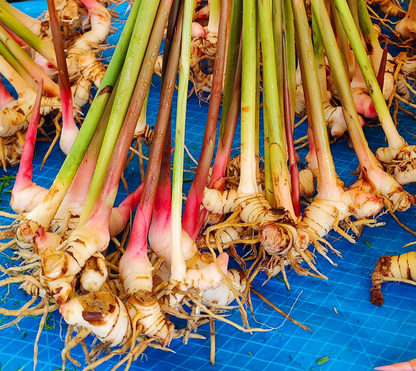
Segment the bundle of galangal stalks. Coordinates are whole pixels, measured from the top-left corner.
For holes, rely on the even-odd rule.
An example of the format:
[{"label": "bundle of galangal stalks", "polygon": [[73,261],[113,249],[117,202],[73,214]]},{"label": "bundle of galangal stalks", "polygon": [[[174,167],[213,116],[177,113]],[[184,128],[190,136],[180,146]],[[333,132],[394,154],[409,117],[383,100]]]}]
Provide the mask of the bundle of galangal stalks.
[{"label": "bundle of galangal stalks", "polygon": [[[356,8],[350,9],[345,0],[335,0],[330,8],[323,0],[311,0],[310,18],[302,0],[283,1],[221,0],[207,122],[197,169],[182,212],[186,108],[190,73],[195,2],[191,0],[135,0],[119,42],[80,130],[67,144],[69,153],[49,190],[32,183],[32,164],[42,93],[47,81],[41,77],[19,168],[11,199],[16,221],[9,230],[3,231],[4,249],[12,248],[24,261],[1,284],[19,283],[33,298],[21,310],[10,312],[2,308],[1,313],[16,315],[15,325],[23,316],[43,313],[40,332],[49,310],[58,310],[69,326],[62,357],[64,369],[67,359],[76,364],[69,352],[80,343],[86,353],[87,369],[92,369],[116,355],[123,355],[117,367],[126,363],[128,368],[148,346],[166,348],[174,338],[183,337],[186,342],[198,327],[208,321],[214,330],[214,320],[226,322],[242,331],[264,331],[250,328],[244,304],[250,304],[251,281],[263,270],[269,278],[281,272],[288,288],[287,270],[291,267],[297,274],[328,279],[317,267],[315,251],[335,265],[330,253],[341,255],[325,238],[332,229],[354,244],[354,236],[346,233],[342,226],[356,233],[363,224],[372,227],[379,225],[375,217],[385,204],[391,212],[407,210],[415,200],[400,185],[401,176],[412,182],[408,168],[398,168],[392,176],[381,165],[394,166],[400,156],[413,155],[414,147],[407,144],[396,129],[383,93],[391,77],[385,72],[387,53],[382,53],[363,0],[356,0]],[[114,207],[120,180],[140,116],[144,112],[155,64],[165,30],[166,35],[162,58],[160,103],[145,179],[118,207]],[[337,175],[330,148],[327,124],[329,106],[327,78],[330,72],[341,105],[336,117],[348,133],[360,164],[358,181],[347,187]],[[299,172],[293,138],[297,89],[295,48],[308,121],[309,154],[306,159],[308,171]],[[69,97],[71,62],[62,45],[61,29],[53,1],[47,0],[60,80],[61,97]],[[357,110],[365,105],[365,112],[376,110],[388,140],[388,147],[380,148],[375,156],[368,146]],[[234,300],[242,315],[243,325],[234,324],[222,314]],[[239,156],[230,160],[230,153],[240,117],[241,139]],[[301,189],[313,196],[313,178],[317,180],[317,194],[301,212]],[[179,80],[176,120],[171,120],[172,102],[178,70]],[[242,258],[235,247],[239,242],[252,248],[250,259]],[[90,333],[101,342],[89,351],[83,341]],[[174,123],[175,129],[172,186],[170,168],[172,152],[171,128]],[[175,329],[173,317],[187,320],[187,329]],[[240,264],[242,270],[228,269],[229,254]],[[68,109],[61,113],[70,121],[73,104],[68,98]],[[115,247],[109,247],[111,240],[121,233],[123,238]],[[260,113],[264,119],[264,137],[260,138]],[[217,131],[219,135],[216,157],[212,167]],[[222,113],[219,131],[217,125],[221,102]],[[361,85],[359,95],[350,86]],[[264,145],[264,154],[260,153],[260,139]],[[130,229],[128,225],[133,212],[134,218]]]},{"label": "bundle of galangal stalks", "polygon": [[111,2],[91,0],[78,1],[72,0],[60,0],[56,2],[57,17],[61,24],[60,33],[67,52],[64,57],[67,62],[70,85],[60,90],[57,83],[59,77],[56,49],[52,39],[52,28],[50,15],[47,11],[38,20],[23,13],[7,2],[3,0],[0,3],[0,74],[13,88],[9,90],[0,82],[0,158],[4,171],[8,165],[15,166],[19,161],[28,125],[33,109],[33,105],[40,80],[45,80],[40,112],[42,117],[54,117],[53,124],[50,119],[39,129],[45,139],[52,142],[51,149],[60,136],[60,147],[66,155],[78,131],[76,121],[80,121],[82,114],[81,109],[90,101],[91,89],[100,87],[105,71],[105,66],[99,58],[100,51],[107,48],[106,41],[107,37],[112,31],[111,21],[116,15],[115,11],[108,8]]}]

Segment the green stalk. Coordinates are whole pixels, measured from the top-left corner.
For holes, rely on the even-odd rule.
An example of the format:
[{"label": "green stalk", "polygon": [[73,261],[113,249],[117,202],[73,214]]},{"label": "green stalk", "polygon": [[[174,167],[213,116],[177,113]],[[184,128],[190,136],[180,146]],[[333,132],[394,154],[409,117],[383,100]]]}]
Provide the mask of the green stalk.
[{"label": "green stalk", "polygon": [[25,42],[29,45],[56,67],[57,63],[54,50],[50,45],[45,42],[36,35],[25,26],[22,23],[6,10],[6,8],[2,2],[0,2],[0,23],[1,23],[18,36]]},{"label": "green stalk", "polygon": [[184,7],[181,53],[177,107],[176,124],[175,138],[174,142],[175,146],[173,165],[172,196],[171,223],[172,251],[171,280],[179,282],[183,282],[186,275],[186,266],[183,254],[182,241],[182,225],[181,221],[182,211],[183,162],[184,158],[185,126],[190,64],[191,37],[193,12],[194,6],[194,0],[185,0]]},{"label": "green stalk", "polygon": [[136,0],[132,8],[128,19],[109,65],[97,93],[85,119],[79,133],[56,178],[44,201],[34,208],[32,212],[27,215],[27,219],[37,222],[47,228],[56,213],[77,171],[91,141],[105,109],[120,72],[123,65],[127,50],[127,46],[130,40],[133,28],[135,24],[140,2]]},{"label": "green stalk", "polygon": [[[272,175],[274,193],[277,206],[283,206],[291,215],[295,220],[295,216],[291,199],[290,183],[285,152],[285,133],[281,108],[280,98],[283,98],[283,85],[282,87],[282,95],[279,95],[277,80],[276,63],[275,59],[276,55],[273,40],[273,36],[269,31],[272,27],[272,14],[269,0],[258,1],[263,63],[263,69],[264,109],[266,109],[267,122],[270,139],[270,163]],[[281,27],[278,36],[282,41]],[[283,57],[283,46],[280,42],[281,51]],[[283,77],[281,83],[283,84]]]},{"label": "green stalk", "polygon": [[[256,161],[256,173],[258,177],[260,173],[260,164],[258,160],[260,156],[260,102],[261,96],[260,87],[262,83],[261,76],[261,44],[260,29],[260,25],[258,20],[259,16],[256,8],[256,79],[257,83],[256,96],[256,120],[255,124],[256,132],[255,145],[256,145],[255,149]],[[264,106],[263,109],[264,112]]]},{"label": "green stalk", "polygon": [[39,83],[42,78],[44,81],[44,89],[49,95],[54,96],[59,96],[59,89],[58,85],[53,82],[50,78],[39,65],[35,63],[32,59],[19,45],[8,33],[4,28],[0,26],[0,40],[5,46],[14,56],[20,63],[30,74]]},{"label": "green stalk", "polygon": [[[147,92],[150,86],[155,64],[163,37],[173,0],[161,0],[159,8],[154,23],[150,38],[140,72],[122,128],[116,141],[116,145],[110,159],[110,167],[115,158],[118,163],[111,175],[109,183],[107,180],[109,176],[105,168],[101,168],[99,163],[100,158],[103,154],[104,145],[103,145],[93,178],[100,177],[103,173],[105,178],[102,187],[99,188],[100,194],[104,191],[106,202],[112,206],[115,200],[120,179],[131,144],[134,134],[134,130],[141,113]],[[96,196],[91,194],[91,186],[86,201],[81,217],[93,219],[94,215],[89,216],[87,202]],[[135,239],[136,236],[134,232],[131,238]],[[96,206],[96,201],[93,205],[93,211]],[[117,90],[115,102],[116,104],[118,90]],[[152,16],[151,11],[146,14]],[[139,20],[140,9],[137,20]],[[108,128],[105,135],[108,135]],[[149,7],[145,9],[150,11]],[[119,82],[121,84],[121,76]],[[156,136],[160,135],[156,132]]]},{"label": "green stalk", "polygon": [[312,0],[311,3],[315,13],[318,27],[324,44],[326,56],[327,56],[344,112],[344,116],[348,127],[348,131],[358,158],[360,164],[368,178],[379,192],[392,200],[399,210],[406,210],[410,205],[408,197],[398,183],[381,169],[378,162],[369,147],[363,132],[351,92],[349,78],[343,69],[338,68],[342,59],[333,32],[327,32],[327,25],[329,21],[328,15],[322,11],[324,5],[322,0]]},{"label": "green stalk", "polygon": [[[270,123],[266,105],[263,105],[263,119],[264,141],[264,161],[265,183],[265,196],[270,205],[275,208],[277,205],[273,185],[270,154],[270,134],[269,129]],[[257,45],[256,55],[257,77],[258,87],[261,83],[261,70],[260,66],[261,58],[261,45],[260,22],[257,22]],[[256,133],[259,133],[259,126],[260,120],[259,121],[260,89],[258,88],[256,92]],[[259,139],[256,139],[256,159],[259,154]],[[259,175],[259,163],[257,160],[257,175]],[[263,89],[263,103],[265,100],[265,92]],[[257,19],[259,16],[258,11],[257,13]]]},{"label": "green stalk", "polygon": [[[127,113],[132,97],[145,54],[148,42],[159,5],[160,0],[155,0],[139,8],[136,21],[121,74],[118,88],[103,143],[102,148],[88,194],[80,219],[80,225],[84,224],[88,219],[92,211],[105,179],[108,166],[112,157],[117,140],[124,122],[127,117]],[[147,95],[145,91],[143,98]],[[138,119],[136,117],[136,125]]]},{"label": "green stalk", "polygon": [[360,68],[366,84],[368,92],[371,97],[388,141],[388,148],[379,148],[377,151],[377,157],[383,162],[390,163],[393,159],[400,151],[407,144],[403,138],[398,132],[395,126],[373,70],[371,64],[361,40],[360,35],[354,23],[351,13],[345,0],[335,0],[336,7],[340,15],[341,20]]},{"label": "green stalk", "polygon": [[10,14],[28,28],[32,30],[36,28],[40,30],[41,26],[41,21],[38,20],[27,15],[10,4],[5,0],[0,0],[0,6],[2,7]]},{"label": "green stalk", "polygon": [[229,36],[227,48],[227,57],[224,80],[224,87],[222,109],[219,134],[220,141],[224,132],[229,109],[231,102],[238,59],[241,38],[242,16],[242,0],[233,0],[231,14],[231,18]]},{"label": "green stalk", "polygon": [[272,33],[270,31],[272,27],[271,9],[269,1],[265,0],[261,0],[258,2],[259,8],[259,14],[261,37],[261,41],[263,64],[263,88],[265,92],[264,101],[264,105],[266,109],[266,113],[269,117],[268,122],[270,122],[269,131],[271,142],[277,142],[283,149],[285,144],[284,133],[281,126],[281,118],[279,93],[276,82],[277,82],[277,75],[275,59],[275,51]]},{"label": "green stalk", "polygon": [[380,65],[381,59],[382,61],[383,50],[380,45],[379,41],[374,29],[370,16],[368,12],[367,7],[365,0],[356,0],[357,11],[359,20],[359,26],[361,30],[371,61],[375,75],[377,76]]},{"label": "green stalk", "polygon": [[[271,170],[270,149],[270,144],[269,131],[268,129],[269,125],[268,118],[266,114],[266,110],[263,105],[263,112],[264,134],[264,160],[265,182],[265,195],[266,199],[273,208],[277,207],[276,206],[276,201],[273,188],[272,174]],[[264,98],[264,91],[263,96]]]},{"label": "green stalk", "polygon": [[226,58],[227,20],[230,8],[228,0],[223,0],[221,7],[221,20],[218,32],[217,44],[209,106],[208,111],[205,130],[198,164],[193,182],[189,191],[183,215],[182,224],[183,228],[189,235],[192,239],[196,239],[203,222],[200,218],[200,208],[213,157],[216,137],[218,117],[221,104],[224,70]]},{"label": "green stalk", "polygon": [[[221,0],[210,0],[209,6],[210,4],[209,20],[207,28],[209,33],[218,33],[219,24],[220,22],[220,18]],[[227,0],[222,0],[225,1]]]},{"label": "green stalk", "polygon": [[238,192],[244,194],[257,194],[256,169],[256,140],[257,136],[256,129],[256,96],[254,93],[259,87],[256,74],[257,61],[256,54],[256,36],[257,32],[256,25],[256,7],[255,0],[243,0],[243,35],[242,40],[243,44],[242,55],[242,69],[241,114],[241,171]]},{"label": "green stalk", "polygon": [[[283,23],[282,4],[282,0],[272,0],[272,21],[275,57],[278,96],[280,97],[279,101],[280,121],[283,122],[284,103],[282,97],[283,97],[284,75],[284,71],[283,66],[284,62],[283,55]],[[262,1],[260,0],[259,5]]]},{"label": "green stalk", "polygon": [[347,0],[349,8],[353,17],[357,29],[360,29],[359,18],[357,4],[357,0]]},{"label": "green stalk", "polygon": [[350,74],[349,60],[350,48],[347,36],[343,28],[339,15],[336,10],[334,0],[331,0],[331,12],[333,16],[337,38],[339,46],[341,52],[342,60],[344,67],[346,71],[352,79],[353,74],[352,73],[354,69],[353,68]]},{"label": "green stalk", "polygon": [[0,55],[2,55],[5,59],[28,84],[36,91],[38,90],[38,85],[30,74],[21,64],[14,56],[4,44],[0,40]]},{"label": "green stalk", "polygon": [[[302,75],[302,81],[305,91],[305,97],[308,113],[308,117],[312,124],[313,134],[317,151],[317,155],[319,167],[318,192],[318,197],[325,199],[329,199],[335,195],[337,191],[343,192],[337,185],[335,168],[330,148],[322,102],[321,95],[315,93],[319,89],[319,80],[314,56],[313,45],[311,39],[309,26],[303,0],[292,0],[292,4],[294,15],[297,40],[297,44]],[[326,10],[320,9],[320,12],[324,11],[327,16]]]},{"label": "green stalk", "polygon": [[290,99],[291,114],[292,126],[294,125],[295,115],[295,110],[296,80],[296,55],[295,36],[293,18],[293,14],[291,5],[291,1],[283,1],[283,16],[284,28],[286,64],[286,73],[288,82],[288,86]]},{"label": "green stalk", "polygon": [[327,93],[326,72],[326,68],[322,40],[316,21],[316,17],[314,12],[312,9],[312,20],[313,42],[313,46],[316,64],[319,82],[322,100],[324,103],[327,99]]}]

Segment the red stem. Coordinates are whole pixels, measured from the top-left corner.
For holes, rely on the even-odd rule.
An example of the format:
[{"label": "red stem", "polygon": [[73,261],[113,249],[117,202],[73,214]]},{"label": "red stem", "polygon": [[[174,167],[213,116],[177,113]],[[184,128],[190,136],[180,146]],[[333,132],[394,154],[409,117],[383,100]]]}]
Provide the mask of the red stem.
[{"label": "red stem", "polygon": [[388,53],[388,45],[387,42],[383,51],[382,57],[380,63],[379,70],[377,76],[377,80],[380,87],[381,91],[383,91],[384,82],[384,78],[386,69]]},{"label": "red stem", "polygon": [[172,102],[179,63],[180,49],[182,29],[182,7],[179,12],[179,16],[172,44],[170,48],[169,59],[163,82],[162,90],[154,137],[152,144],[142,195],[135,217],[127,250],[132,251],[138,251],[147,247],[147,238],[150,222],[158,187],[158,182],[161,170],[161,165],[164,152],[171,151],[165,148],[165,139],[170,125]]},{"label": "red stem", "polygon": [[208,187],[218,189],[215,185],[219,179],[224,177],[229,160],[234,136],[238,120],[241,104],[241,73],[242,69],[241,60],[241,46],[240,49],[235,78],[230,107],[228,112],[226,124],[222,138],[219,142],[216,156],[213,167],[212,174]]},{"label": "red stem", "polygon": [[0,77],[0,109],[1,109],[5,108],[8,104],[14,100],[14,98],[8,91],[4,86],[2,83],[1,76]]},{"label": "red stem", "polygon": [[[121,131],[107,171],[107,176],[102,187],[88,223],[106,224],[108,230],[108,224],[119,182],[132,141],[137,121],[139,117],[153,73],[154,66],[163,35],[172,0],[164,0],[160,6],[153,28],[144,60],[142,66]],[[129,242],[129,246],[133,244],[137,237],[133,232]],[[142,211],[138,210],[136,218]],[[156,182],[155,178],[150,180]],[[156,134],[153,138],[157,138]]]},{"label": "red stem", "polygon": [[63,132],[70,128],[76,128],[76,126],[73,114],[73,106],[72,95],[65,55],[64,46],[61,34],[59,22],[56,16],[56,12],[54,0],[47,0],[48,7],[50,18],[50,24],[57,62],[59,81],[59,86],[61,95],[63,126]]},{"label": "red stem", "polygon": [[162,85],[165,75],[167,66],[170,53],[171,46],[173,39],[178,19],[179,10],[182,3],[182,0],[173,0],[172,6],[170,11],[166,33],[164,48],[163,55],[162,70],[161,74],[162,78]]},{"label": "red stem", "polygon": [[136,190],[125,198],[120,204],[117,208],[118,212],[122,216],[124,220],[128,220],[130,216],[132,211],[133,211],[140,201],[142,195],[143,187],[143,182]]},{"label": "red stem", "polygon": [[221,7],[220,22],[218,34],[217,49],[214,68],[212,87],[205,132],[201,150],[200,158],[193,183],[189,192],[185,207],[182,224],[185,231],[194,239],[196,238],[200,207],[211,164],[214,151],[219,109],[220,109],[226,51],[227,15],[229,11],[228,1],[222,1]]},{"label": "red stem", "polygon": [[[241,106],[241,46],[240,50],[234,84],[232,96],[225,126],[222,138],[219,142],[210,180],[207,188],[216,189],[222,191],[225,185],[224,177],[229,160],[234,136]],[[194,234],[191,238],[196,239],[202,227],[208,212],[204,207],[199,213],[197,225],[196,225]]]},{"label": "red stem", "polygon": [[[165,230],[169,230],[170,234],[171,210],[171,180],[170,176],[171,156],[171,137],[168,130],[168,135],[166,136],[161,167],[158,185],[153,209],[152,226],[151,225],[152,232],[157,232]],[[170,129],[170,123],[169,125],[169,131]]]},{"label": "red stem", "polygon": [[41,79],[38,90],[37,95],[28,128],[26,135],[21,157],[18,173],[17,172],[14,188],[13,186],[12,194],[15,195],[19,194],[21,191],[28,187],[32,184],[33,168],[33,159],[34,151],[36,140],[38,124],[40,115],[40,111],[41,101],[43,89],[43,79]]}]

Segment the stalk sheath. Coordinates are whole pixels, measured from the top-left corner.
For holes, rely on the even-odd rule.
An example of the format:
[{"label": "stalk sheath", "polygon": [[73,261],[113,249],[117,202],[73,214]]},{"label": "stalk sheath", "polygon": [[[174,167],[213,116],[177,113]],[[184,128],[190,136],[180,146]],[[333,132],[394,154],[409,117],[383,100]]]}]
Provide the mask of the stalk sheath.
[{"label": "stalk sheath", "polygon": [[356,27],[348,5],[345,0],[335,0],[336,7],[339,13],[343,25],[346,32],[365,81],[368,92],[371,97],[383,128],[387,138],[388,144],[388,148],[379,148],[377,151],[377,157],[383,162],[390,163],[396,155],[406,144],[405,140],[398,132],[395,126],[384,98],[378,83],[371,64],[361,40],[360,35]]},{"label": "stalk sheath", "polygon": [[181,220],[182,208],[183,165],[184,157],[185,128],[190,62],[191,37],[194,0],[185,0],[184,5],[184,14],[182,30],[182,35],[181,56],[179,70],[179,83],[176,120],[175,141],[174,139],[175,147],[173,166],[171,224],[172,248],[172,261],[171,280],[179,282],[183,282],[186,272],[186,267],[182,247],[182,224]]}]

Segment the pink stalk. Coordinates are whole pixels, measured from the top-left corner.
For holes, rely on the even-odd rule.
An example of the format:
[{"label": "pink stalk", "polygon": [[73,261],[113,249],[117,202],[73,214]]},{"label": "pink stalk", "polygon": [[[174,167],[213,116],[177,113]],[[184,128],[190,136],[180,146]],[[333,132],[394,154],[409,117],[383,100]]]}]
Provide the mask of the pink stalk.
[{"label": "pink stalk", "polygon": [[41,101],[43,89],[43,78],[39,84],[38,92],[26,135],[21,157],[18,173],[17,172],[15,183],[12,192],[12,198],[17,196],[21,191],[32,185],[33,167],[33,157],[36,140],[38,123],[39,122]]},{"label": "pink stalk", "polygon": [[229,112],[227,116],[227,121],[222,138],[219,142],[217,152],[212,171],[212,173],[208,187],[217,189],[217,182],[224,177],[229,160],[234,136],[238,120],[240,110],[241,102],[241,47],[240,50],[239,60],[237,67]]},{"label": "pink stalk", "polygon": [[[88,149],[72,182],[59,209],[58,214],[66,213],[69,209],[74,215],[78,215],[81,211],[86,200],[94,173],[106,130],[109,116],[110,116],[115,97],[116,88],[111,95],[106,108],[100,121],[96,131]],[[133,208],[134,209],[137,204],[136,202]]]},{"label": "pink stalk", "polygon": [[[371,98],[366,92],[366,86],[362,76],[361,71],[359,67],[357,61],[356,63],[355,74],[351,82],[351,85],[353,98],[358,114],[368,118],[374,118],[378,116]],[[358,89],[356,88],[362,88],[365,90]]]},{"label": "pink stalk", "polygon": [[156,193],[156,198],[154,203],[152,221],[149,232],[149,237],[150,247],[161,244],[153,242],[157,239],[158,241],[162,235],[166,246],[171,244],[171,180],[170,176],[171,154],[170,145],[171,147],[171,139],[169,135],[165,138],[165,144],[158,185]]},{"label": "pink stalk", "polygon": [[56,12],[54,0],[47,0],[54,46],[58,66],[59,76],[59,84],[61,96],[63,125],[60,143],[61,148],[65,154],[68,154],[71,147],[79,131],[75,123],[73,112],[73,108],[72,93],[69,78],[63,42],[61,34],[59,22],[56,16]]},{"label": "pink stalk", "polygon": [[290,103],[290,99],[287,75],[284,79],[284,113],[286,132],[287,144],[288,148],[289,160],[291,175],[291,186],[292,202],[294,211],[297,218],[301,213],[300,196],[300,188],[299,171],[296,159],[296,155],[294,146],[293,135],[293,130],[292,117]]},{"label": "pink stalk", "polygon": [[314,176],[314,177],[318,177],[318,163],[315,144],[311,123],[308,127],[308,132],[309,152],[305,159],[307,163],[309,168],[312,172]]},{"label": "pink stalk", "polygon": [[143,186],[143,191],[135,217],[127,249],[120,262],[120,266],[130,264],[129,260],[131,261],[136,259],[144,262],[147,258],[147,238],[153,209],[156,201],[158,209],[162,206],[167,209],[161,210],[157,218],[159,220],[163,219],[169,222],[164,225],[170,225],[170,211],[171,207],[170,198],[170,174],[166,180],[166,168],[162,175],[168,188],[169,198],[166,197],[166,193],[159,198],[158,191],[158,181],[160,177],[162,163],[165,168],[167,164],[170,173],[170,123],[172,102],[179,62],[180,45],[182,22],[182,7],[179,12],[177,25],[173,41],[170,49],[170,53],[161,91],[161,95],[159,109],[156,124],[154,138],[152,143],[146,175]]},{"label": "pink stalk", "polygon": [[0,77],[0,109],[1,109],[5,108],[8,104],[14,100],[14,98],[8,91],[4,86],[2,83],[1,76]]},{"label": "pink stalk", "polygon": [[367,118],[373,118],[377,117],[377,113],[376,111],[373,103],[371,97],[364,92],[362,91],[353,91],[353,97],[354,101],[358,114],[363,116]]},{"label": "pink stalk", "polygon": [[383,371],[416,371],[416,359],[414,359],[407,362],[398,363],[386,366],[377,367],[373,368],[376,370]]},{"label": "pink stalk", "polygon": [[80,0],[81,2],[86,8],[89,12],[94,8],[101,8],[101,5],[95,0]]},{"label": "pink stalk", "polygon": [[121,203],[118,207],[114,207],[111,213],[110,222],[110,237],[116,236],[121,233],[126,226],[128,222],[133,211],[139,203],[142,196],[143,186],[143,182],[134,192],[129,194]]},{"label": "pink stalk", "polygon": [[[89,149],[86,154],[67,192],[58,211],[57,215],[62,215],[61,212],[65,213],[69,210],[75,215],[79,214],[86,199],[96,165],[98,156],[98,153],[94,153]],[[101,141],[99,144],[103,141],[101,137]]]},{"label": "pink stalk", "polygon": [[199,231],[197,227],[200,223],[200,208],[207,179],[212,160],[215,144],[218,116],[221,100],[225,61],[226,49],[227,17],[229,10],[228,1],[222,1],[221,5],[220,22],[218,33],[217,51],[214,68],[211,95],[206,126],[200,157],[194,180],[191,187],[186,203],[182,222],[184,230],[188,233],[191,238],[195,240]]}]

